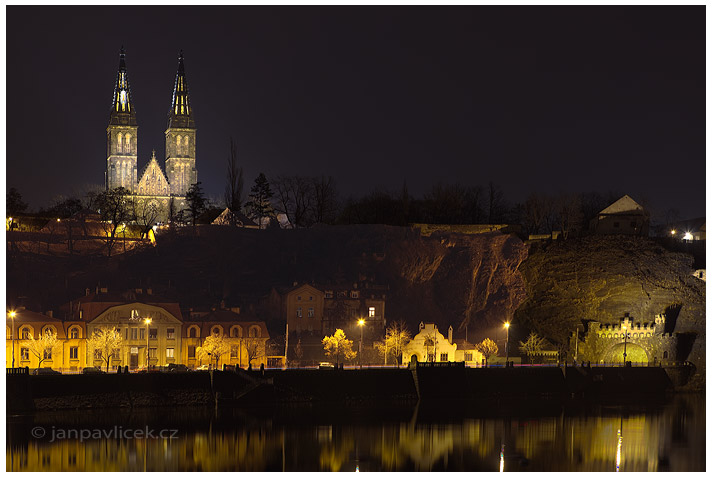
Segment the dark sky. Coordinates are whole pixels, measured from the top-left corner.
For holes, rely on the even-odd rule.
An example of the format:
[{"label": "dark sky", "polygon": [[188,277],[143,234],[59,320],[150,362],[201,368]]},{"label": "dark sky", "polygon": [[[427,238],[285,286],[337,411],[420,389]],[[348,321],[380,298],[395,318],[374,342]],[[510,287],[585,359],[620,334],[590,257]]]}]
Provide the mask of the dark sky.
[{"label": "dark sky", "polygon": [[34,208],[48,205],[54,196],[80,191],[86,184],[102,184],[106,161],[106,132],[120,48],[123,44],[138,122],[139,174],[154,148],[163,166],[165,129],[180,48],[184,50],[186,72],[197,125],[197,166],[199,179],[210,196],[222,198],[230,135],[236,139],[247,188],[261,170],[270,177],[280,174],[333,175],[342,194],[360,196],[376,188],[398,190],[405,179],[412,194],[419,196],[437,182],[484,185],[490,180],[501,186],[510,202],[522,201],[529,192],[617,191],[647,203],[656,214],[675,207],[684,219],[705,214],[705,6],[571,7],[183,7],[7,7],[7,187],[15,186]]}]

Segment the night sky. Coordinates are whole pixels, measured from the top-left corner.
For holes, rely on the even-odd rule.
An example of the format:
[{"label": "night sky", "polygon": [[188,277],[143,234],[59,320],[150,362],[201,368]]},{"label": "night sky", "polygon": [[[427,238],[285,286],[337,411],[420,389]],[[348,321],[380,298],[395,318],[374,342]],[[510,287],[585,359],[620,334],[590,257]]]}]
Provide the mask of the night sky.
[{"label": "night sky", "polygon": [[405,179],[412,195],[420,196],[436,182],[484,185],[490,180],[502,187],[509,202],[523,201],[530,192],[616,191],[648,204],[655,215],[675,207],[683,219],[705,215],[705,6],[667,7],[210,7],[7,7],[7,162],[6,187],[16,187],[33,208],[47,206],[56,195],[78,193],[88,184],[103,184],[106,161],[106,131],[121,45],[125,47],[128,72],[138,121],[138,175],[155,149],[163,167],[165,130],[180,49],[184,50],[186,73],[197,126],[197,176],[210,196],[222,200],[230,135],[235,138],[248,189],[260,171],[271,177],[281,174],[333,175],[343,196],[360,196],[376,189],[399,190]]}]

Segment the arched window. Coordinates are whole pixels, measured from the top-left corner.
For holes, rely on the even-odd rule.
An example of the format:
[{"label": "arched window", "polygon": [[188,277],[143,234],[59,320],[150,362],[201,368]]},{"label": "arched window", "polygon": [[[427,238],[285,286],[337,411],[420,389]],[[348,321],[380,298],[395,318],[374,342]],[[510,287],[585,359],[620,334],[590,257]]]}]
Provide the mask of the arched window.
[{"label": "arched window", "polygon": [[29,326],[25,326],[21,328],[20,333],[20,338],[24,340],[29,340],[32,335],[32,331],[30,327]]},{"label": "arched window", "polygon": [[218,335],[222,336],[223,335],[223,331],[221,326],[217,325],[213,327],[212,326],[211,333],[213,335]]},{"label": "arched window", "polygon": [[69,333],[69,338],[72,339],[76,339],[80,338],[80,329],[78,326],[74,326],[70,328]]},{"label": "arched window", "polygon": [[254,338],[255,337],[259,338],[261,334],[261,332],[260,327],[256,326],[251,326],[249,332],[249,336]]},{"label": "arched window", "polygon": [[236,338],[241,337],[242,337],[242,329],[240,326],[236,325],[231,327],[230,332],[230,337]]},{"label": "arched window", "polygon": [[51,335],[56,335],[56,330],[54,326],[50,325],[47,325],[43,327],[41,331],[42,333],[42,335],[50,334]]},{"label": "arched window", "polygon": [[197,326],[193,325],[189,327],[188,332],[188,338],[197,338],[199,335],[199,330]]},{"label": "arched window", "polygon": [[667,359],[668,357],[668,352],[666,351],[664,351],[663,356],[664,359]]},{"label": "arched window", "polygon": [[176,138],[176,155],[180,155],[181,153],[181,139],[182,139],[181,135],[177,135]]},{"label": "arched window", "polygon": [[117,152],[122,153],[123,151],[123,135],[122,133],[118,133],[117,138]]},{"label": "arched window", "polygon": [[183,153],[184,155],[188,155],[189,147],[189,137],[187,136],[185,137],[184,138],[184,146]]},{"label": "arched window", "polygon": [[124,151],[127,153],[131,154],[132,152],[131,142],[132,136],[131,134],[126,134],[125,141],[125,146]]}]

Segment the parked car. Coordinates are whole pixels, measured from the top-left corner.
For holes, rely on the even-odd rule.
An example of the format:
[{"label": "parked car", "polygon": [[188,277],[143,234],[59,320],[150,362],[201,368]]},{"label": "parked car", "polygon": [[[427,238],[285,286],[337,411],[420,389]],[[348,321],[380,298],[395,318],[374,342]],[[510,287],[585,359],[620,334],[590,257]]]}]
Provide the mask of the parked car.
[{"label": "parked car", "polygon": [[185,365],[183,364],[170,364],[166,366],[165,371],[168,372],[191,372],[192,370]]},{"label": "parked car", "polygon": [[86,367],[82,369],[82,374],[102,374],[107,373],[98,368],[99,367],[95,367],[91,366],[93,367]]},{"label": "parked car", "polygon": [[207,364],[203,364],[205,365],[201,365],[194,370],[198,371],[206,371],[210,369],[210,366]]},{"label": "parked car", "polygon": [[334,364],[327,362],[321,362],[318,368],[321,369],[334,369]]},{"label": "parked car", "polygon": [[60,371],[56,371],[50,368],[39,368],[32,371],[32,375],[58,375],[62,373]]}]

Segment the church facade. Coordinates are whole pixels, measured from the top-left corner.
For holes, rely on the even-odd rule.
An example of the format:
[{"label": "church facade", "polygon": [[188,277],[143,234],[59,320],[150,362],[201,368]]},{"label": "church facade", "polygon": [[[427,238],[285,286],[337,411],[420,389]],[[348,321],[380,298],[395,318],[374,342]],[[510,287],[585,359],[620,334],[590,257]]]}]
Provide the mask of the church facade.
[{"label": "church facade", "polygon": [[105,178],[106,189],[123,187],[131,193],[137,210],[155,217],[157,221],[166,221],[173,214],[185,208],[185,196],[191,185],[197,182],[196,155],[196,139],[197,131],[191,105],[182,52],[180,53],[165,137],[165,169],[161,168],[154,150],[150,159],[138,175],[138,125],[135,106],[131,93],[124,51],[122,47],[107,131],[107,160]]}]

